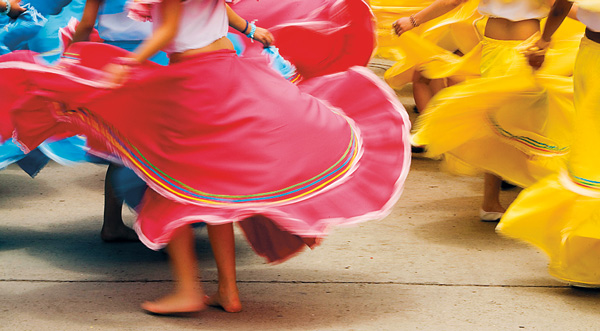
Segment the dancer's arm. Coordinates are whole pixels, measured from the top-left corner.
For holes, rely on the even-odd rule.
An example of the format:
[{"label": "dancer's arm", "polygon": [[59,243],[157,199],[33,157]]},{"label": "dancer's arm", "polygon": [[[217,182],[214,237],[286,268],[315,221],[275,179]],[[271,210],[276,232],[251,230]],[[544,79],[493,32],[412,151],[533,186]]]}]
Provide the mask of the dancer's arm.
[{"label": "dancer's arm", "polygon": [[5,12],[7,8],[7,4],[10,8],[9,12],[5,14],[13,19],[15,19],[21,14],[27,10],[23,8],[19,5],[20,1],[21,0],[0,0],[0,12]]},{"label": "dancer's arm", "polygon": [[558,28],[569,14],[574,3],[566,0],[556,0],[553,5],[551,9],[543,31],[541,39],[543,43],[544,42],[549,43],[553,34],[555,33]]},{"label": "dancer's arm", "polygon": [[545,24],[541,38],[537,42],[533,51],[528,54],[529,64],[536,69],[542,66],[545,59],[545,53],[550,44],[552,36],[564,20],[569,14],[573,5],[573,3],[567,0],[556,0],[551,9],[547,20]]},{"label": "dancer's arm", "polygon": [[[577,11],[578,7],[577,5],[573,5],[569,11],[567,17],[568,17],[574,20],[578,20],[577,15]],[[546,0],[547,5],[551,8],[554,4],[557,1],[553,0]]]},{"label": "dancer's arm", "polygon": [[[246,35],[248,35],[251,31],[251,27],[248,21],[239,16],[229,5],[226,5],[228,18],[229,22],[229,26]],[[259,41],[265,46],[269,46],[274,42],[274,38],[272,34],[266,29],[257,26],[252,39]]]},{"label": "dancer's arm", "polygon": [[468,0],[436,0],[426,8],[408,17],[403,17],[395,21],[392,25],[397,35],[400,35],[420,25],[445,14],[467,1]]},{"label": "dancer's arm", "polygon": [[567,16],[572,19],[578,21],[577,15],[578,7],[575,3],[574,5],[571,1],[571,4],[573,4]]},{"label": "dancer's arm", "polygon": [[178,32],[182,6],[180,0],[163,0],[159,5],[159,10],[161,11],[162,21],[160,26],[154,30],[150,38],[144,41],[135,51],[135,55],[133,58],[136,62],[142,63],[151,57],[169,44],[174,39]]},{"label": "dancer's arm", "polygon": [[[141,64],[169,44],[177,35],[182,8],[180,0],[164,0],[158,4],[162,19],[161,25],[155,29],[149,39],[145,40],[135,51],[132,56],[128,58],[128,64],[132,65]],[[110,82],[117,84],[121,84],[126,80],[129,70],[128,65],[116,64],[110,64],[104,69],[111,75]]]},{"label": "dancer's arm", "polygon": [[103,0],[87,0],[86,2],[81,20],[78,24],[73,35],[72,43],[89,40],[89,36],[93,30],[97,17],[100,5]]}]

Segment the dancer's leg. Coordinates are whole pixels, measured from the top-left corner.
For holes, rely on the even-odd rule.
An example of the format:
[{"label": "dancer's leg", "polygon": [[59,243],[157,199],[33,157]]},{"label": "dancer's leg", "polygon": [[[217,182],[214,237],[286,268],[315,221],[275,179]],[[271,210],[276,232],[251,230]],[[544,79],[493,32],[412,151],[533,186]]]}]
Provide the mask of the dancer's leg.
[{"label": "dancer's leg", "polygon": [[232,223],[218,225],[207,225],[209,237],[218,271],[218,290],[216,294],[206,298],[207,305],[222,307],[226,312],[239,312],[242,308],[239,296],[239,291],[237,287],[235,255],[235,241]]},{"label": "dancer's leg", "polygon": [[484,178],[484,195],[483,199],[482,210],[486,212],[496,212],[501,213],[505,212],[505,208],[501,204],[499,198],[500,194],[501,182],[502,182],[501,178],[497,176],[490,173],[485,173]]},{"label": "dancer's leg", "polygon": [[413,95],[415,102],[416,107],[419,112],[422,112],[426,107],[429,100],[433,97],[433,93],[429,85],[431,81],[421,75],[421,73],[417,70],[415,70],[413,76]]},{"label": "dancer's leg", "polygon": [[446,79],[442,78],[440,79],[432,79],[429,84],[432,96],[432,97],[445,88],[449,86]]},{"label": "dancer's leg", "polygon": [[199,279],[199,274],[194,245],[194,235],[192,227],[187,225],[176,229],[172,238],[167,247],[175,280],[175,289],[173,293],[155,301],[151,302],[143,302],[142,308],[151,313],[165,315],[187,313],[200,311],[205,308],[203,291]]},{"label": "dancer's leg", "polygon": [[115,196],[112,181],[113,173],[119,166],[111,163],[108,168],[105,179],[105,191],[104,208],[103,223],[101,231],[101,239],[106,242],[131,242],[138,241],[138,237],[134,230],[125,225],[122,218],[122,213],[123,201]]}]

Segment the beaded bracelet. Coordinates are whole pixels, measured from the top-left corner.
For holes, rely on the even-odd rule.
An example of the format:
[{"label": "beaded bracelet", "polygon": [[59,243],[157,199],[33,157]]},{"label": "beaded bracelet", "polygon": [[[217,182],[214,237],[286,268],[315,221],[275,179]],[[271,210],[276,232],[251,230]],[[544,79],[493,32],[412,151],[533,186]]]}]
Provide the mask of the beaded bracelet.
[{"label": "beaded bracelet", "polygon": [[249,24],[249,23],[246,19],[245,23],[246,23],[245,27],[243,31],[240,32],[243,34],[245,34],[248,28]]},{"label": "beaded bracelet", "polygon": [[9,0],[4,0],[6,8],[3,12],[0,12],[0,14],[7,15],[9,14],[11,9],[11,5]]},{"label": "beaded bracelet", "polygon": [[410,21],[413,26],[413,27],[417,27],[420,25],[418,24],[417,23],[415,19],[414,14],[412,16],[411,14],[409,18],[410,20]]},{"label": "beaded bracelet", "polygon": [[249,33],[247,35],[248,38],[253,39],[254,39],[254,35],[256,31],[257,27],[256,26],[252,21],[250,24],[250,26],[251,28]]}]

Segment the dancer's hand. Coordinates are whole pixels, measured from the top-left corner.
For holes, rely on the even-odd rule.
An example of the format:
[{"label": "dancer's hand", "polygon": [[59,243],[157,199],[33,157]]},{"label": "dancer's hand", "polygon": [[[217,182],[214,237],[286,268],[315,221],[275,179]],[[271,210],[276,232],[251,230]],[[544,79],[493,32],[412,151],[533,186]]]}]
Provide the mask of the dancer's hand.
[{"label": "dancer's hand", "polygon": [[24,12],[27,10],[19,5],[21,0],[9,0],[11,7],[10,12],[7,14],[10,18],[15,19]]},{"label": "dancer's hand", "polygon": [[545,59],[545,54],[532,54],[528,56],[528,60],[530,65],[533,69],[538,70],[542,65]]},{"label": "dancer's hand", "polygon": [[394,30],[395,34],[399,36],[408,31],[414,28],[414,26],[411,21],[409,17],[403,17],[393,22],[392,26]]},{"label": "dancer's hand", "polygon": [[527,49],[524,54],[527,58],[530,65],[536,70],[540,68],[543,64],[545,60],[545,55],[550,44],[551,43],[540,38],[535,44]]},{"label": "dancer's hand", "polygon": [[130,67],[126,65],[122,64],[110,63],[103,68],[103,70],[107,75],[107,81],[115,86],[112,87],[117,87],[123,84],[128,79],[130,72]]},{"label": "dancer's hand", "polygon": [[254,35],[253,39],[258,41],[260,42],[266,47],[270,46],[274,41],[274,38],[270,31],[266,29],[259,27],[257,27],[255,32]]}]

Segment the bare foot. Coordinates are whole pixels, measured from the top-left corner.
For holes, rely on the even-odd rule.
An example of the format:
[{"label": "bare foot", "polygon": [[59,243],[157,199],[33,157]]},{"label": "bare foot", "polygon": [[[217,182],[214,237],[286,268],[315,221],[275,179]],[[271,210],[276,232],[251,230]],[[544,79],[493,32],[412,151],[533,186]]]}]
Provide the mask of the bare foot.
[{"label": "bare foot", "polygon": [[176,292],[155,301],[145,301],[140,307],[150,314],[173,316],[182,315],[187,315],[199,312],[205,309],[206,305],[201,294],[185,292]]},{"label": "bare foot", "polygon": [[101,233],[101,239],[105,242],[111,243],[120,242],[138,242],[139,238],[134,230],[128,227],[123,224],[123,225],[112,227],[103,226]]},{"label": "bare foot", "polygon": [[239,298],[239,294],[236,292],[228,295],[223,293],[218,292],[211,296],[206,296],[204,301],[207,306],[217,307],[221,308],[227,312],[232,313],[236,313],[242,311],[242,306]]}]

